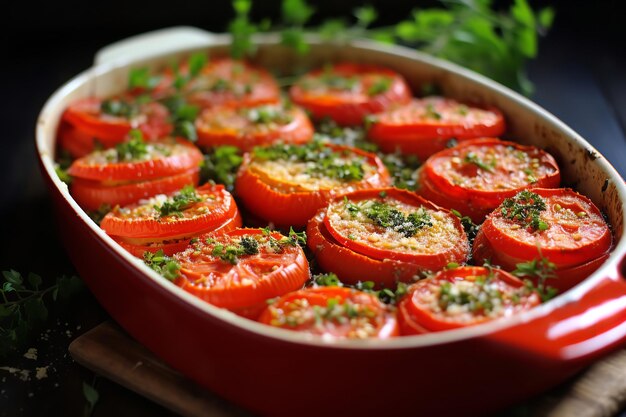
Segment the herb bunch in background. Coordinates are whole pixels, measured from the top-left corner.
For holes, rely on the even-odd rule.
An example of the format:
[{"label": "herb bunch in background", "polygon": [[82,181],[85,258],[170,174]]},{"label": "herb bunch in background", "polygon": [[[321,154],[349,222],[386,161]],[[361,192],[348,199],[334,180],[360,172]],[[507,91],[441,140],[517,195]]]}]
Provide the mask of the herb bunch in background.
[{"label": "herb bunch in background", "polygon": [[0,359],[10,353],[23,347],[33,332],[47,320],[51,302],[65,301],[83,288],[82,281],[76,276],[60,276],[53,285],[45,286],[41,276],[31,273],[25,278],[16,270],[3,271],[0,290]]},{"label": "herb bunch in background", "polygon": [[266,18],[259,24],[252,23],[249,17],[253,0],[234,0],[233,5],[237,15],[228,28],[233,37],[231,52],[234,57],[241,58],[256,52],[251,37],[256,32],[274,30],[280,34],[282,43],[293,48],[299,53],[307,53],[309,49],[306,39],[307,34],[317,34],[324,40],[336,42],[348,42],[353,39],[368,38],[387,43],[406,45],[469,68],[527,95],[532,93],[533,87],[526,73],[526,63],[537,56],[538,37],[545,34],[553,22],[554,12],[552,8],[545,8],[534,12],[526,0],[513,0],[508,10],[495,10],[491,0],[441,0],[442,7],[436,8],[414,9],[409,18],[390,26],[370,28],[379,15],[371,5],[354,9],[352,20],[338,18],[326,20],[316,27],[306,26],[316,11],[304,0],[282,0],[281,21],[271,25]]}]

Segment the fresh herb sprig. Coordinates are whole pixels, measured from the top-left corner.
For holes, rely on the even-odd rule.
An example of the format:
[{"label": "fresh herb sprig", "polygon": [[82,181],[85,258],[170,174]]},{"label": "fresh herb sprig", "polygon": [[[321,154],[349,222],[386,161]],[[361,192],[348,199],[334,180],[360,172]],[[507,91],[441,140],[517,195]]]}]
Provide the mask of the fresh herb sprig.
[{"label": "fresh herb sprig", "polygon": [[198,202],[202,201],[202,199],[196,192],[192,184],[184,187],[177,193],[170,197],[160,205],[155,206],[155,208],[158,212],[161,218],[172,215],[179,217],[183,217],[183,211]]},{"label": "fresh herb sprig", "polygon": [[409,18],[387,27],[369,28],[378,16],[376,10],[370,6],[358,8],[353,13],[352,25],[347,19],[336,18],[327,20],[317,27],[305,27],[316,11],[304,0],[282,0],[282,21],[272,27],[265,18],[261,25],[254,24],[249,17],[252,6],[252,0],[233,0],[235,16],[228,27],[233,39],[230,53],[238,59],[256,52],[252,37],[257,31],[270,30],[278,31],[283,44],[291,47],[301,55],[309,50],[306,39],[306,33],[317,33],[325,40],[335,42],[348,42],[354,39],[368,38],[388,43],[398,43],[412,47],[470,68],[527,95],[532,93],[533,87],[526,73],[526,63],[537,56],[539,36],[544,35],[553,23],[554,9],[547,7],[535,12],[525,0],[515,0],[507,11],[495,8],[490,0],[465,1],[461,0],[442,0],[443,8],[414,9]]},{"label": "fresh herb sprig", "polygon": [[[541,255],[540,257],[531,261],[516,264],[516,269],[512,271],[512,274],[520,278],[524,279],[525,286],[528,290],[537,292],[540,296],[543,302],[547,301],[553,298],[558,294],[558,290],[552,287],[547,285],[548,280],[556,278],[556,265]],[[531,279],[535,279],[536,283],[535,285]]]},{"label": "fresh herb sprig", "polygon": [[537,194],[527,190],[523,190],[512,198],[505,199],[501,206],[500,212],[504,218],[515,221],[525,227],[529,228],[533,231],[542,231],[548,229],[549,225],[540,218],[540,213],[546,210],[546,204],[542,197]]},{"label": "fresh herb sprig", "polygon": [[23,347],[26,342],[35,330],[47,320],[49,314],[50,300],[54,302],[66,301],[83,288],[81,280],[75,276],[62,276],[57,278],[54,284],[46,286],[41,276],[30,272],[25,278],[18,272],[14,270],[2,271],[2,277],[0,289],[0,357],[3,357]]},{"label": "fresh herb sprig", "polygon": [[164,254],[163,250],[159,250],[155,253],[147,251],[144,254],[143,259],[145,264],[168,280],[173,281],[179,276],[179,272],[181,267],[179,262],[175,259]]}]

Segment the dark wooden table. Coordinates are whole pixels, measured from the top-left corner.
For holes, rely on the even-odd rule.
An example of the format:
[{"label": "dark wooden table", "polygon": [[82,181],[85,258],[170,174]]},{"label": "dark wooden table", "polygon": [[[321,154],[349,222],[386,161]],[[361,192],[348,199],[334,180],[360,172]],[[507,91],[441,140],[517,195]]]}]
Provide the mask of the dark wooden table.
[{"label": "dark wooden table", "polygon": [[[115,32],[99,26],[84,36],[71,30],[46,27],[35,38],[15,39],[28,34],[23,31],[4,38],[9,41],[8,52],[9,60],[2,65],[2,132],[1,142],[3,183],[0,222],[1,249],[0,254],[0,268],[39,273],[49,282],[59,274],[73,274],[73,268],[58,240],[48,200],[39,173],[34,152],[33,137],[36,115],[46,99],[57,87],[80,71],[90,66],[94,51],[111,42],[137,32],[177,23],[166,20],[134,29],[130,26]],[[537,86],[533,99],[567,123],[596,147],[625,177],[626,173],[626,55],[620,45],[606,41],[613,33],[581,31],[566,22],[556,29],[541,46],[540,56],[530,67],[531,78]],[[72,362],[66,348],[74,338],[106,319],[107,315],[88,292],[84,291],[76,300],[61,309],[53,309],[47,327],[26,347],[37,349],[37,359],[24,358],[25,351],[0,362],[0,416],[42,416],[53,415],[76,416],[84,415],[86,405],[82,390],[83,383],[93,384],[94,375]],[[147,415],[168,416],[170,412],[104,379],[95,379],[95,385],[100,397],[94,416],[130,416]]]}]

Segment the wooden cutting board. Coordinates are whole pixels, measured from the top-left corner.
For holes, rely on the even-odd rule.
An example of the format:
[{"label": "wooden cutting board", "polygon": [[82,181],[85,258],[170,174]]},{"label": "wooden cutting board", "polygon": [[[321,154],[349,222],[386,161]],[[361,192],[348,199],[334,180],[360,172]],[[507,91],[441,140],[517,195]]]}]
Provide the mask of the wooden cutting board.
[{"label": "wooden cutting board", "polygon": [[[154,401],[159,404],[181,415],[188,417],[228,417],[251,416],[243,410],[198,386],[165,364],[113,323],[105,322],[74,340],[69,347],[70,354],[78,363],[111,380]],[[626,407],[626,350],[622,349],[598,362],[583,372],[576,378],[537,398],[533,399],[522,406],[503,412],[501,416],[508,416],[512,414],[536,417],[613,417]]]}]

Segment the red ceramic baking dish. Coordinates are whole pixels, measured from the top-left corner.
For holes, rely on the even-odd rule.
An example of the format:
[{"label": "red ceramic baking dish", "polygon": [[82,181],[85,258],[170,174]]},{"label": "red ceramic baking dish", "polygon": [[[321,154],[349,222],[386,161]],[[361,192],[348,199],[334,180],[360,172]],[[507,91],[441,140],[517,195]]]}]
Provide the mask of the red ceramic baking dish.
[{"label": "red ceramic baking dish", "polygon": [[[622,230],[626,204],[626,186],[617,172],[591,145],[549,113],[514,92],[468,70],[401,47],[384,46],[364,41],[342,46],[311,41],[311,54],[302,57],[279,45],[273,36],[260,37],[257,63],[287,73],[338,60],[380,64],[402,72],[413,88],[430,81],[442,86],[444,94],[457,99],[496,106],[504,112],[508,125],[508,138],[548,150],[559,161],[565,183],[591,198],[606,215],[613,229],[615,246],[610,258],[580,285],[535,309],[513,317],[458,330],[385,340],[331,342],[258,324],[209,305],[168,282],[125,251],[90,220],[71,197],[65,184],[56,177],[54,167],[55,135],[61,113],[70,101],[93,94],[105,96],[123,90],[129,68],[140,66],[154,67],[201,49],[214,55],[227,53],[228,39],[185,28],[146,36],[101,51],[96,60],[102,62],[71,80],[54,94],[45,105],[38,120],[36,141],[43,175],[50,191],[64,244],[79,273],[106,310],[130,334],[173,367],[210,390],[258,414],[286,416],[351,415],[477,415],[494,411],[553,386],[626,341],[626,285],[624,281],[626,241]],[[154,55],[154,44],[162,50]]]}]

